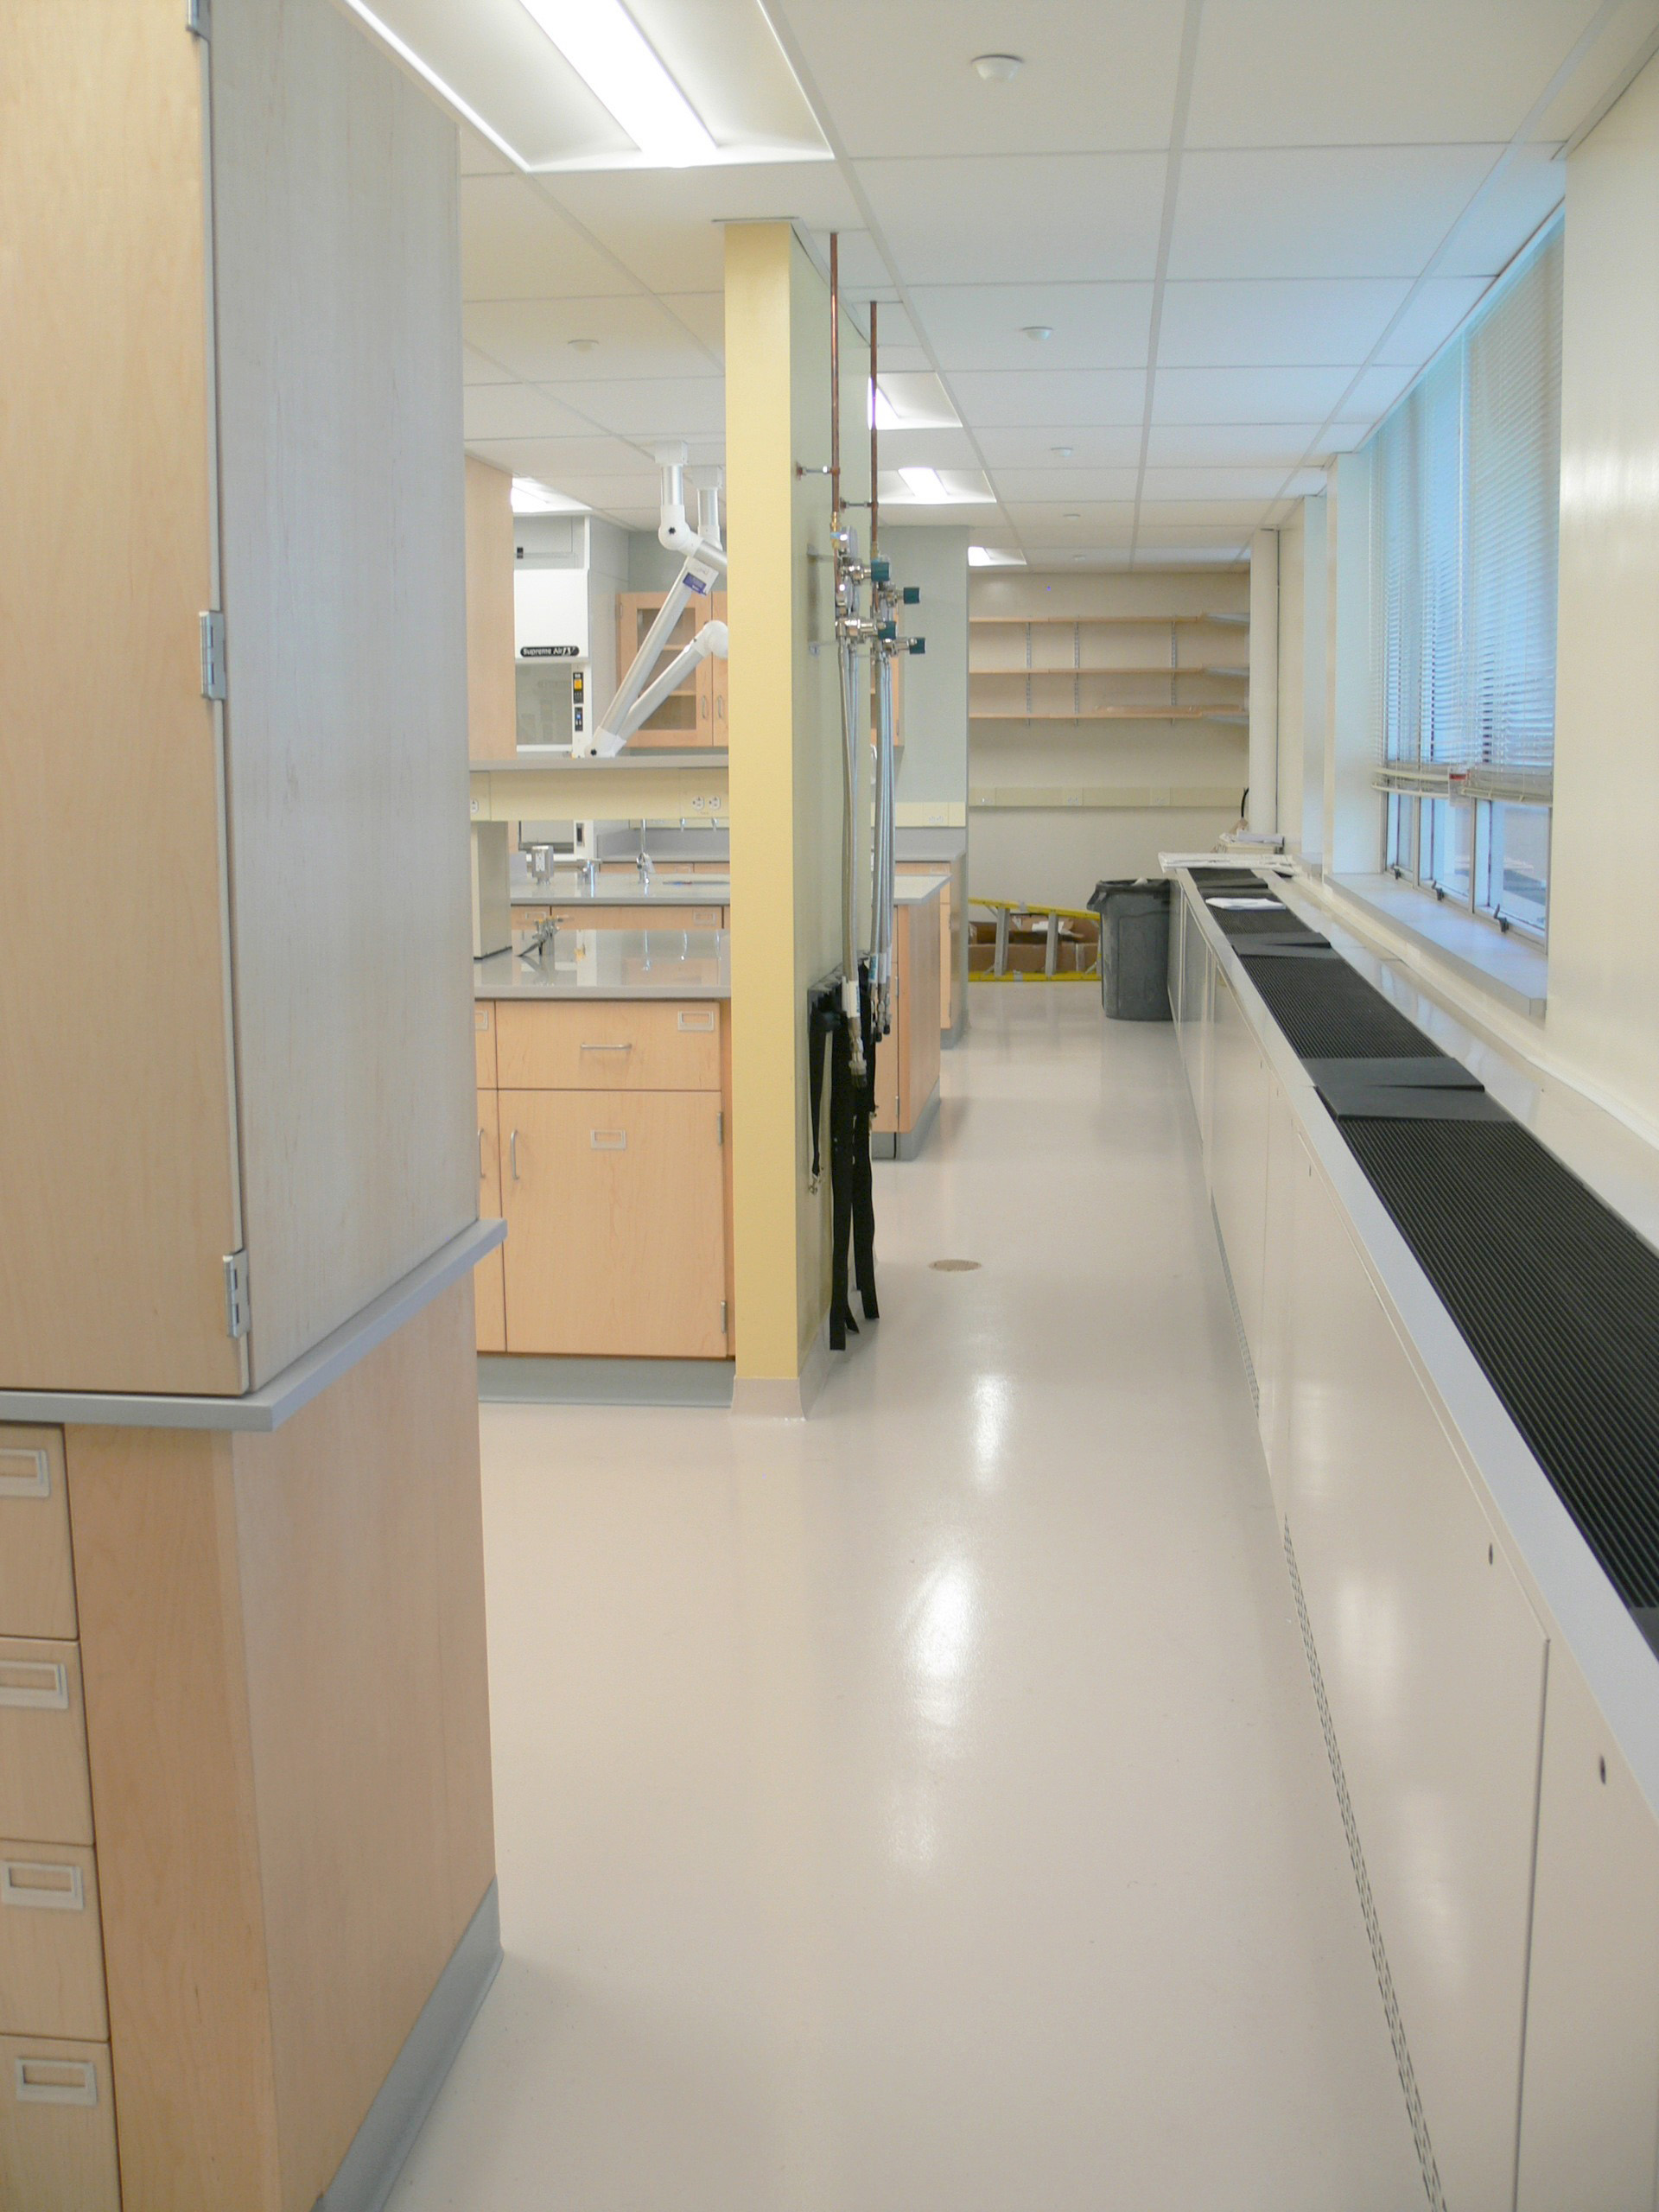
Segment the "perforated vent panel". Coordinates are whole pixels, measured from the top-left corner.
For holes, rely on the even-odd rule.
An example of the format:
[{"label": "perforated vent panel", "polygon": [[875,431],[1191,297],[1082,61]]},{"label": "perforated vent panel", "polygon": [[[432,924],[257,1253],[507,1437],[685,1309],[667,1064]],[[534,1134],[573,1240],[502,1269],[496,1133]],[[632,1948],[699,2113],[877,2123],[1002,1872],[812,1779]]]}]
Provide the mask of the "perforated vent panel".
[{"label": "perforated vent panel", "polygon": [[1341,958],[1253,959],[1246,948],[1240,952],[1247,974],[1293,1047],[1303,1059],[1445,1057],[1427,1037]]}]

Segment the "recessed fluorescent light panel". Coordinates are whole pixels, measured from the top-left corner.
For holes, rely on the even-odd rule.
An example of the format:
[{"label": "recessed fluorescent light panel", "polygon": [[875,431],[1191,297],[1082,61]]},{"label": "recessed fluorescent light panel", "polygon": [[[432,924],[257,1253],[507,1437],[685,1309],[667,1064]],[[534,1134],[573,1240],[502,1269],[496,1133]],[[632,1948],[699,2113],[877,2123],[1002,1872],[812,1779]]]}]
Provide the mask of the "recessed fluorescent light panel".
[{"label": "recessed fluorescent light panel", "polygon": [[666,167],[682,167],[717,161],[719,152],[711,136],[620,0],[522,0],[525,9],[650,162]]},{"label": "recessed fluorescent light panel", "polygon": [[1019,567],[1027,565],[1024,553],[1007,549],[970,545],[968,553],[969,566],[976,568]]},{"label": "recessed fluorescent light panel", "polygon": [[920,466],[902,467],[898,473],[911,501],[918,505],[995,504],[994,495],[988,490],[976,488],[984,480],[950,482],[935,467]]}]

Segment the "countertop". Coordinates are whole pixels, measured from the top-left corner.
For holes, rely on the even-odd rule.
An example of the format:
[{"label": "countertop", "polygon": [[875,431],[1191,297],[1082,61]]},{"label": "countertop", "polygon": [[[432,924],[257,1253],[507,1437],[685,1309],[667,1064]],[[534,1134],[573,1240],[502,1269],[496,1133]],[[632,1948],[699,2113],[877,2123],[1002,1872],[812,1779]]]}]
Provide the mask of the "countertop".
[{"label": "countertop", "polygon": [[557,870],[544,882],[514,883],[511,894],[513,905],[550,906],[728,906],[730,899],[729,877],[723,875],[691,876],[665,870],[657,873],[646,888],[634,874],[600,873],[595,887],[588,890],[584,879],[574,870]]},{"label": "countertop", "polygon": [[514,949],[474,961],[474,995],[478,999],[569,1000],[619,999],[725,1000],[731,996],[728,933],[711,930],[584,930],[559,928],[552,944],[534,961],[523,956],[534,933],[515,932]]}]

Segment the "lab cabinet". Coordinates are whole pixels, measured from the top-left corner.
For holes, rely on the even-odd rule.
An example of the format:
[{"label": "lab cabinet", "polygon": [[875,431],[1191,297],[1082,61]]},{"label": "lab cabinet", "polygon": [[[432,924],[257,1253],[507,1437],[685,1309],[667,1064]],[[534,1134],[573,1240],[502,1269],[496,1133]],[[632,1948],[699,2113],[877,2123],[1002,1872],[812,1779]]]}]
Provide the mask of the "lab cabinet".
[{"label": "lab cabinet", "polygon": [[9,1425],[0,1428],[0,1632],[63,1639],[74,1637],[77,1629],[67,1497],[60,1430]]},{"label": "lab cabinet", "polygon": [[[474,1309],[477,1350],[481,1352],[501,1353],[506,1350],[505,1306],[504,1250],[499,1247],[486,1255],[474,1269]],[[499,1219],[502,1214],[497,1093],[493,1086],[477,1091],[479,1191],[478,1205],[480,1219]]]},{"label": "lab cabinet", "polygon": [[25,1840],[0,1841],[0,1990],[4,1990],[3,2021],[19,2031],[101,2043],[108,2038],[108,2024],[95,1858],[91,1848]]},{"label": "lab cabinet", "polygon": [[[0,1387],[238,1395],[274,1376],[468,1226],[467,1079],[466,606],[454,125],[330,0],[215,0],[211,39],[194,35],[183,4],[84,10],[34,3],[7,13],[6,73],[19,95],[0,143],[0,196],[9,213],[7,405],[29,428],[3,502],[10,646],[0,658],[0,817],[29,830],[10,839],[0,977],[0,1156],[30,1167],[0,1178]],[[65,892],[92,852],[143,855],[143,884],[90,958],[65,958]],[[92,492],[87,468],[92,438],[122,457]],[[396,835],[377,834],[371,794],[395,794]],[[245,1303],[227,1296],[227,1258],[242,1253]],[[64,524],[90,499],[97,527]]]},{"label": "lab cabinet", "polygon": [[723,1358],[728,1351],[722,1190],[723,1116],[718,1091],[593,1090],[502,1091],[498,1103],[503,1138],[507,1349],[508,1352]]},{"label": "lab cabinet", "polygon": [[[728,744],[727,660],[713,656],[701,663],[629,740],[629,751],[725,747]],[[632,664],[666,601],[667,594],[658,593],[621,593],[618,597],[618,672],[620,678]],[[658,673],[710,620],[727,620],[727,595],[722,591],[694,601],[682,613],[658,663]]]},{"label": "lab cabinet", "polygon": [[943,888],[938,883],[924,887],[902,879],[895,910],[889,1035],[879,1045],[876,1058],[876,1107],[871,1121],[872,1150],[877,1156],[907,1157],[925,1140],[931,1116],[937,1105],[941,1064],[940,983]]},{"label": "lab cabinet", "polygon": [[530,998],[492,1002],[499,1090],[479,1093],[480,1192],[507,1222],[499,1309],[478,1297],[478,1349],[512,1355],[729,1358],[734,1342],[730,1253],[729,1043],[724,1002],[627,999],[564,1001]]},{"label": "lab cabinet", "polygon": [[3,2202],[29,2212],[120,2212],[121,2202],[110,2055],[108,2047],[33,2035],[0,2036],[0,2177],[4,2180]]}]

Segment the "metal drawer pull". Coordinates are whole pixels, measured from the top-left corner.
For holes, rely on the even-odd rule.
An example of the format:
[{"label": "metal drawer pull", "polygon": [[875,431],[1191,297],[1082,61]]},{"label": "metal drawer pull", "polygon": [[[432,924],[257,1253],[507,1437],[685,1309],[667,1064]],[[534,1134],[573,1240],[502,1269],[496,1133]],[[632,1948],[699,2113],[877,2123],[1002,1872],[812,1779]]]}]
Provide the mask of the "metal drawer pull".
[{"label": "metal drawer pull", "polygon": [[515,1182],[519,1179],[519,1173],[517,1152],[518,1133],[515,1127],[510,1133],[509,1149],[512,1179]]},{"label": "metal drawer pull", "polygon": [[604,1131],[594,1130],[589,1133],[591,1147],[597,1150],[620,1151],[626,1148],[626,1132],[622,1130]]},{"label": "metal drawer pull", "polygon": [[78,1866],[0,1860],[0,1907],[84,1911],[85,1896],[82,1870]]},{"label": "metal drawer pull", "polygon": [[[69,1707],[67,1669],[65,1663],[21,1662],[0,1663],[0,1706],[28,1709],[67,1711]],[[6,1678],[19,1676],[33,1678],[22,1682]]]},{"label": "metal drawer pull", "polygon": [[19,2056],[15,2062],[15,2092],[17,2101],[95,2107],[99,2101],[97,2069],[93,2063],[54,2058]]},{"label": "metal drawer pull", "polygon": [[0,1450],[0,1498],[48,1498],[51,1493],[50,1459],[46,1449],[10,1446]]},{"label": "metal drawer pull", "polygon": [[617,1043],[582,1043],[579,1048],[582,1052],[630,1052],[633,1048],[632,1041]]},{"label": "metal drawer pull", "polygon": [[705,1014],[690,1014],[683,1010],[677,1016],[677,1027],[681,1031],[702,1033],[712,1033],[715,1027],[715,1014],[711,1008]]}]

